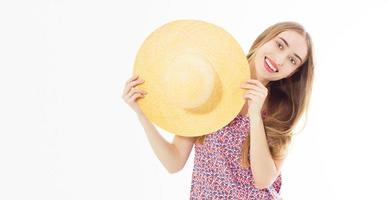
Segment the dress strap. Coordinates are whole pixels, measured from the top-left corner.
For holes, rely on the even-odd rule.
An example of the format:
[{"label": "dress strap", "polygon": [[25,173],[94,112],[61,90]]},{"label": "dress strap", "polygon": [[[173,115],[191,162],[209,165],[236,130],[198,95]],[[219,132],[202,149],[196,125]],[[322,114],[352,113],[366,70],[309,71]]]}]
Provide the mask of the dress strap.
[{"label": "dress strap", "polygon": [[273,186],[274,185],[270,185],[268,188],[270,194],[271,194],[274,199],[275,200],[283,200],[279,193],[277,192]]}]

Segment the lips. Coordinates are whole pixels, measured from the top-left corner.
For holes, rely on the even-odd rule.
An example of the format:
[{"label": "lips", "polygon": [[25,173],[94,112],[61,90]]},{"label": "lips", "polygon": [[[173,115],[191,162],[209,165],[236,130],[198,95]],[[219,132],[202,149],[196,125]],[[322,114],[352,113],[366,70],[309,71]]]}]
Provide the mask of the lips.
[{"label": "lips", "polygon": [[264,66],[267,70],[268,71],[272,73],[277,72],[279,71],[276,63],[271,60],[270,58],[265,56],[264,62]]}]

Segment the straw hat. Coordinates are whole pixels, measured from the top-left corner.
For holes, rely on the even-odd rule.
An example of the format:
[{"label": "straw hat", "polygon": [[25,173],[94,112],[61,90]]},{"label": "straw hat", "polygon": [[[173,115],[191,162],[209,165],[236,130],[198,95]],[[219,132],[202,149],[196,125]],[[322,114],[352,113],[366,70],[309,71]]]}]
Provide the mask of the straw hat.
[{"label": "straw hat", "polygon": [[241,110],[245,102],[243,96],[245,92],[239,85],[250,78],[250,70],[248,62],[242,48],[232,36],[220,27],[203,21],[195,20],[177,20],[166,24],[158,28],[148,36],[140,48],[136,57],[133,73],[139,75],[145,82],[135,87],[144,90],[149,94],[137,100],[139,106],[149,120],[161,128],[176,135],[187,136],[199,136],[209,134],[222,128],[232,121]]}]

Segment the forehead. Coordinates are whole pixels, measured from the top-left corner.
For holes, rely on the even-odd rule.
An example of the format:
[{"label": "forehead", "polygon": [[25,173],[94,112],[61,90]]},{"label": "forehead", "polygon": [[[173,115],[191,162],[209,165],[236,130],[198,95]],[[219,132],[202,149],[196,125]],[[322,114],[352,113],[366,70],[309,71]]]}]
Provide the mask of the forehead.
[{"label": "forehead", "polygon": [[304,36],[303,36],[297,32],[289,30],[282,32],[278,35],[275,37],[278,38],[280,37],[284,39],[288,42],[290,48],[293,52],[297,54],[302,58],[304,59],[306,57],[307,53],[307,44]]}]

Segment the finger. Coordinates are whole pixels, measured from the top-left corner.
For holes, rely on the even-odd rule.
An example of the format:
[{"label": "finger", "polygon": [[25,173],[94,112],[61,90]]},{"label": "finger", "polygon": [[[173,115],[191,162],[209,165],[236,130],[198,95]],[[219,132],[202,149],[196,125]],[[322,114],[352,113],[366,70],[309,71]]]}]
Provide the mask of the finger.
[{"label": "finger", "polygon": [[132,93],[124,95],[124,98],[125,100],[129,100],[133,98],[136,98],[136,96],[145,96],[145,94],[141,93],[137,93],[139,92],[135,93]]},{"label": "finger", "polygon": [[131,82],[128,84],[130,87],[134,87],[140,84],[145,82],[146,81],[142,79],[139,79],[135,80]]},{"label": "finger", "polygon": [[132,87],[128,84],[125,84],[125,86],[123,92],[124,95],[128,93]]},{"label": "finger", "polygon": [[[265,95],[266,94],[268,93],[268,89],[262,84],[260,82],[257,86],[254,82],[246,82],[245,84],[240,87],[243,87],[248,86],[248,88],[253,89],[258,91],[262,91]],[[253,87],[250,86],[253,85]]]},{"label": "finger", "polygon": [[137,79],[137,80],[130,82],[128,83],[130,84],[126,84],[123,92],[124,94],[128,92],[131,88],[136,86],[141,83],[145,82],[145,80],[141,79]]},{"label": "finger", "polygon": [[260,100],[257,96],[249,94],[247,94],[246,97],[251,100],[251,101],[256,102],[258,103]]},{"label": "finger", "polygon": [[258,98],[262,99],[260,98],[264,98],[267,96],[263,93],[258,91],[250,90],[246,92],[245,95],[249,94],[250,95],[254,96],[254,97]]},{"label": "finger", "polygon": [[255,79],[250,79],[246,81],[246,82],[254,84],[258,86],[265,87],[261,82]]},{"label": "finger", "polygon": [[124,91],[123,89],[123,94],[125,94],[129,92],[133,86],[132,85],[134,84],[125,84]]},{"label": "finger", "polygon": [[252,90],[250,90],[245,93],[246,94],[258,95],[262,95],[260,92]]},{"label": "finger", "polygon": [[129,79],[133,80],[137,78],[138,77],[140,76],[137,74],[133,74],[131,78]]},{"label": "finger", "polygon": [[251,93],[246,93],[246,95],[250,95],[251,96],[255,99],[257,100],[261,100],[265,98],[265,95],[261,93],[255,93],[249,92]]},{"label": "finger", "polygon": [[145,80],[139,79],[138,80],[131,82],[125,86],[123,93],[124,94],[128,93],[131,89],[132,88],[133,88],[138,85],[146,81],[143,81]]},{"label": "finger", "polygon": [[256,79],[249,79],[245,82],[257,83],[256,84],[260,83],[260,81]]},{"label": "finger", "polygon": [[264,94],[267,94],[267,90],[266,88],[262,88],[252,84],[245,84],[240,86],[242,87],[240,88],[244,88],[246,89],[255,91],[260,92]]},{"label": "finger", "polygon": [[127,84],[137,79],[139,76],[138,74],[134,74],[129,80],[127,80],[126,84],[127,82]]},{"label": "finger", "polygon": [[251,89],[258,90],[259,89],[258,86],[255,85],[250,83],[243,83],[242,85],[241,83],[241,88]]},{"label": "finger", "polygon": [[255,97],[253,95],[249,94],[245,94],[244,97],[244,98],[252,100],[255,100]]},{"label": "finger", "polygon": [[147,92],[143,90],[137,88],[133,88],[129,93],[128,95],[131,96],[137,93],[143,94],[147,94]]},{"label": "finger", "polygon": [[127,85],[126,85],[122,93],[123,93],[124,96],[126,94],[130,91],[131,87],[130,87]]},{"label": "finger", "polygon": [[137,93],[136,94],[131,97],[130,96],[130,101],[131,101],[135,102],[138,98],[142,98],[145,96],[143,94]]}]

